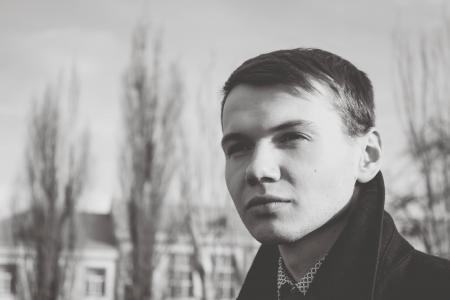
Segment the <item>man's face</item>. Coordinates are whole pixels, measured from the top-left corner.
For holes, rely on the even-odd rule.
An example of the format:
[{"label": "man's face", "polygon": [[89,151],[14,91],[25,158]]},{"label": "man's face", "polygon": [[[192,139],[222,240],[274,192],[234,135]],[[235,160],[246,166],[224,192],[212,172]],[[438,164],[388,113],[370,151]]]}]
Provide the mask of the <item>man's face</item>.
[{"label": "man's face", "polygon": [[263,243],[282,243],[296,241],[325,223],[346,205],[351,198],[356,180],[359,161],[362,151],[358,142],[344,133],[342,122],[338,114],[332,107],[333,94],[322,86],[318,86],[320,93],[296,95],[287,92],[279,87],[253,87],[245,85],[239,85],[232,90],[228,96],[223,111],[223,139],[222,144],[226,157],[226,183],[237,210],[246,227],[257,240]]}]

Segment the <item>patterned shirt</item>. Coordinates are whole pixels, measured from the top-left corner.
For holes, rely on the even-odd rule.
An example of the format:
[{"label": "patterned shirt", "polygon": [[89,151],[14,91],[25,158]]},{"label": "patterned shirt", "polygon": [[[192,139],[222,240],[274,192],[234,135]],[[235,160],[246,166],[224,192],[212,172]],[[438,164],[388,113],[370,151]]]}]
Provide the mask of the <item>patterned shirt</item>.
[{"label": "patterned shirt", "polygon": [[299,282],[295,282],[290,275],[283,261],[281,255],[278,261],[277,284],[277,292],[278,300],[282,299],[280,291],[284,285],[287,285],[290,290],[296,289],[299,292],[304,296],[305,296],[307,292],[309,287],[313,280],[315,275],[322,264],[325,258],[325,256],[318,261],[316,263],[302,278]]}]

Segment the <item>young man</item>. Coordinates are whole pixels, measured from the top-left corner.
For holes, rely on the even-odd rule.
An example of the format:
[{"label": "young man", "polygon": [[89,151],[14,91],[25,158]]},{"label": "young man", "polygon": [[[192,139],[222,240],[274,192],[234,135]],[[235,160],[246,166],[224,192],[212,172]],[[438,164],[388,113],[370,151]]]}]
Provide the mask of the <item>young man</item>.
[{"label": "young man", "polygon": [[448,261],[418,252],[399,235],[391,218],[384,210],[384,183],[380,172],[381,146],[380,136],[375,127],[374,107],[372,86],[368,77],[349,62],[334,54],[317,49],[292,49],[272,52],[255,57],[245,62],[233,72],[225,84],[222,108],[223,148],[226,158],[226,183],[241,219],[253,237],[262,243],[239,295],[238,300],[251,299],[343,299],[347,300],[384,299],[450,299],[450,265]]}]

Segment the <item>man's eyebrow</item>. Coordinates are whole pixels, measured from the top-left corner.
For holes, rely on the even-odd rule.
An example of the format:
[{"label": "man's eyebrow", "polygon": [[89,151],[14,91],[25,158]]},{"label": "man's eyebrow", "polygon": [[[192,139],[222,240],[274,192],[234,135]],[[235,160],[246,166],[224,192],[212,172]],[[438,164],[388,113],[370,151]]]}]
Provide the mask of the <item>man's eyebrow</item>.
[{"label": "man's eyebrow", "polygon": [[[285,130],[293,127],[300,126],[305,126],[303,127],[309,126],[313,123],[312,122],[304,120],[292,120],[294,121],[289,121],[275,126],[269,129],[269,132],[275,132]],[[221,143],[222,147],[228,142],[232,140],[241,140],[247,138],[247,135],[241,133],[235,132],[231,132],[233,133],[226,134],[222,139]]]},{"label": "man's eyebrow", "polygon": [[312,125],[312,123],[311,121],[303,120],[292,120],[294,121],[289,121],[276,126],[269,129],[270,132],[274,132],[283,130],[298,126],[308,127]]}]

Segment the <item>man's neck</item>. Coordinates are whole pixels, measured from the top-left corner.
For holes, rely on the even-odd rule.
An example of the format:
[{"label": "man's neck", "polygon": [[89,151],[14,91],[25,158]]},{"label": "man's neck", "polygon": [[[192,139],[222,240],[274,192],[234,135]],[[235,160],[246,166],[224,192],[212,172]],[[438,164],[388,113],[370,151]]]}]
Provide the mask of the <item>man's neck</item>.
[{"label": "man's neck", "polygon": [[296,242],[283,244],[279,244],[278,247],[285,266],[296,281],[300,281],[303,277],[315,263],[326,255],[334,244],[346,225],[350,209],[350,205],[348,205],[332,219],[322,226]]}]

